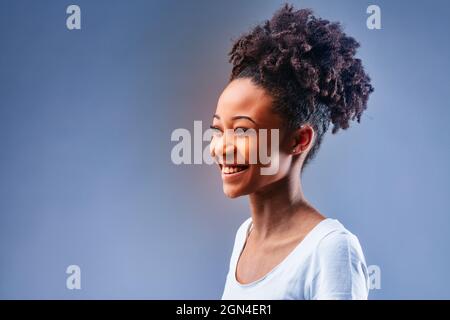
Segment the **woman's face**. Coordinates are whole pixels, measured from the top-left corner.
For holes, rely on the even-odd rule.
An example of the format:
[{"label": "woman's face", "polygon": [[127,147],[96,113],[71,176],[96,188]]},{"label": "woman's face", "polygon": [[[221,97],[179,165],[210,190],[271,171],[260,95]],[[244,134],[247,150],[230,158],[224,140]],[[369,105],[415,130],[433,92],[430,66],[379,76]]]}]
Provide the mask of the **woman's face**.
[{"label": "woman's face", "polygon": [[[231,198],[249,194],[261,190],[276,181],[286,176],[290,169],[292,162],[292,140],[283,127],[283,121],[280,116],[273,111],[273,100],[266,90],[256,85],[248,78],[241,78],[230,82],[219,98],[212,126],[214,132],[210,146],[211,155],[219,165],[223,184],[224,193]],[[278,155],[278,169],[272,174],[261,174],[261,169],[273,165],[274,158]],[[277,150],[272,150],[272,146],[276,146],[275,142],[270,138],[277,128],[279,141]],[[260,129],[267,129],[267,139],[262,139],[260,135]],[[261,153],[268,156],[272,162],[261,161]],[[256,132],[256,139],[246,133],[254,131]],[[256,160],[252,160],[251,154],[257,155]]]}]

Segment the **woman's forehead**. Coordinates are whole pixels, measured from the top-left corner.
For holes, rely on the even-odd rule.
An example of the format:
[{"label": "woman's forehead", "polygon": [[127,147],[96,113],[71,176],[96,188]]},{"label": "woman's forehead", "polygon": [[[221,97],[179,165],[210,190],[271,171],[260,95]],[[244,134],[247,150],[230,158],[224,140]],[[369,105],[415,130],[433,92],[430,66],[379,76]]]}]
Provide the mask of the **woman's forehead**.
[{"label": "woman's forehead", "polygon": [[273,99],[264,89],[253,84],[250,79],[245,78],[243,79],[237,79],[231,82],[224,90],[219,98],[216,112],[219,116],[224,117],[230,116],[231,117],[237,114],[237,113],[258,118],[262,118],[272,115],[272,107]]}]

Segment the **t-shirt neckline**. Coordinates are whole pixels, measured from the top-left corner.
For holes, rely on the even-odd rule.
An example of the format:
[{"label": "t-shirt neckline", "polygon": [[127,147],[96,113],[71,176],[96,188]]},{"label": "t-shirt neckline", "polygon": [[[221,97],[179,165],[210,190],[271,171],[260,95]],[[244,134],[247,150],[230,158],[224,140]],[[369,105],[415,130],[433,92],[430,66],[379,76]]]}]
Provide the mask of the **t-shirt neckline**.
[{"label": "t-shirt neckline", "polygon": [[252,221],[249,217],[249,221],[243,243],[242,243],[240,251],[234,263],[233,274],[233,279],[234,283],[241,287],[251,287],[259,283],[273,274],[289,261],[298,251],[310,241],[314,238],[314,235],[318,233],[321,228],[325,225],[331,222],[338,222],[336,219],[326,218],[321,221],[309,231],[305,237],[300,241],[288,255],[267,273],[263,276],[256,280],[249,283],[243,284],[238,281],[236,276],[237,270],[237,264],[247,242],[248,237],[250,230],[252,226]]}]

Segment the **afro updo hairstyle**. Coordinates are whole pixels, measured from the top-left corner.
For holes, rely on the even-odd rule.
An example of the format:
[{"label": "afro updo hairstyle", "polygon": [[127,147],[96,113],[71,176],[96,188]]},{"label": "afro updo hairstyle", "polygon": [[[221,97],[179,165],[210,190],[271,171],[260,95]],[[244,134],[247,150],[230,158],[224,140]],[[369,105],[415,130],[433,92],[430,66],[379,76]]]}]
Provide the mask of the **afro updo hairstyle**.
[{"label": "afro updo hairstyle", "polygon": [[229,82],[238,78],[250,78],[252,82],[268,91],[274,99],[274,110],[286,120],[287,129],[295,129],[308,122],[315,131],[316,138],[302,168],[314,157],[331,122],[334,126],[332,130],[333,135],[340,129],[348,129],[350,120],[356,119],[360,123],[361,116],[366,107],[368,96],[375,90],[370,83],[370,77],[365,73],[360,59],[354,57],[359,44],[355,39],[346,35],[338,22],[333,22],[315,17],[310,9],[294,10],[293,5],[285,4],[270,19],[236,39],[229,54],[229,62],[233,64]]}]

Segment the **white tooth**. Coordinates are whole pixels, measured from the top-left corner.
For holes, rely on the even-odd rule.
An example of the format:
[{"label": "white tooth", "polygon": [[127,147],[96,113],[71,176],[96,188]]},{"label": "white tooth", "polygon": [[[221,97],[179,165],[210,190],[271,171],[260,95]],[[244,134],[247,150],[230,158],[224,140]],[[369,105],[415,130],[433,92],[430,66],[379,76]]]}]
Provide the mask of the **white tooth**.
[{"label": "white tooth", "polygon": [[229,173],[229,167],[224,167],[224,171],[225,173]]}]

